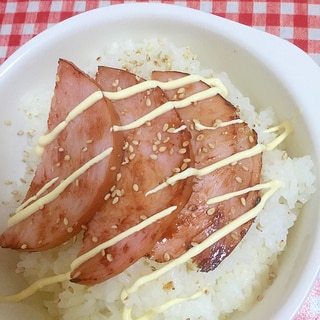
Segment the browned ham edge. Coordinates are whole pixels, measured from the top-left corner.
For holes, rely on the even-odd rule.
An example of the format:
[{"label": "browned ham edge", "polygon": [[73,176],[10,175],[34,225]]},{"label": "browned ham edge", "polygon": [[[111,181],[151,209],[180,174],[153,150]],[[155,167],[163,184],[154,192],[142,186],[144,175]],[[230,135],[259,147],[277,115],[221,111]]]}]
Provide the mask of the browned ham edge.
[{"label": "browned ham edge", "polygon": [[[205,176],[193,178],[193,192],[189,200],[170,227],[166,231],[148,255],[161,263],[178,257],[186,251],[193,245],[200,243],[213,232],[221,228],[256,205],[260,198],[258,192],[250,192],[244,195],[212,205],[207,204],[208,199],[252,186],[259,183],[262,160],[261,154],[221,168]],[[248,149],[257,144],[257,137],[255,132],[245,123],[234,124],[213,130],[196,130],[193,119],[197,120],[203,125],[210,127],[214,126],[217,121],[227,122],[238,118],[237,109],[219,95],[218,95],[212,98],[202,101],[188,107],[177,110],[179,114],[191,132],[192,138],[192,147],[195,154],[195,167],[199,169],[219,161],[240,151]],[[231,233],[193,259],[202,272],[212,270],[218,266],[222,260],[228,256],[237,245],[246,233],[251,224],[251,221]],[[179,100],[207,88],[206,84],[199,82],[174,90],[165,91],[170,100]],[[182,77],[184,74],[176,72],[157,72],[153,72],[153,79],[163,81]]]},{"label": "browned ham edge", "polygon": [[[163,233],[172,223],[175,217],[188,200],[190,196],[192,179],[187,179],[146,197],[145,195],[148,191],[164,181],[176,171],[183,171],[189,166],[194,166],[193,157],[190,148],[190,134],[187,129],[174,133],[170,132],[183,124],[176,111],[172,110],[143,125],[139,128],[123,131],[124,141],[123,145],[124,153],[124,158],[115,183],[107,194],[105,202],[89,223],[79,255],[83,254],[100,244],[116,236],[145,219],[171,206],[179,206],[176,210],[168,216],[119,242],[85,262],[73,271],[71,275],[72,281],[84,284],[90,285],[104,281],[120,273],[149,252]],[[141,117],[166,102],[167,100],[161,89],[155,88],[118,101],[114,101],[114,106],[120,117],[122,126]],[[140,80],[134,75],[125,71],[106,67],[100,67],[96,78],[104,91],[116,91],[137,84]]]},{"label": "browned ham edge", "polygon": [[[122,134],[112,132],[111,127],[115,124],[119,124],[119,118],[110,101],[101,99],[88,109],[76,117],[50,144],[46,146],[43,155],[25,199],[32,197],[48,182],[54,178],[59,177],[58,181],[45,193],[49,192],[84,164],[106,149],[112,147],[113,151],[110,155],[91,167],[85,172],[54,200],[43,207],[24,220],[8,228],[0,237],[0,246],[14,249],[28,251],[38,251],[55,247],[63,243],[78,233],[84,224],[88,223],[94,214],[101,206],[104,200],[105,191],[109,190],[114,180],[122,158]],[[91,94],[101,89],[97,83],[70,62],[60,59],[58,67],[55,87],[48,120],[48,132],[52,131],[60,122],[64,121],[70,111]]]}]

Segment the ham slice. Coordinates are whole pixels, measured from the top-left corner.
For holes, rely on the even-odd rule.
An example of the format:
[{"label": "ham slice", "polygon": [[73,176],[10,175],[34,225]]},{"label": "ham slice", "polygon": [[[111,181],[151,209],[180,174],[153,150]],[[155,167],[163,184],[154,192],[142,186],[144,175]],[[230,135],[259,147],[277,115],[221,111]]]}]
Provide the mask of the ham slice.
[{"label": "ham slice", "polygon": [[[88,223],[94,214],[101,206],[106,192],[113,183],[122,154],[122,133],[110,132],[112,126],[119,123],[118,115],[114,110],[111,102],[103,98],[74,118],[54,140],[44,148],[41,160],[26,196],[25,200],[36,195],[42,187],[53,179],[59,179],[39,197],[47,195],[63,181],[93,158],[107,149],[113,147],[113,152],[86,170],[66,187],[64,191],[51,201],[38,209],[29,217],[11,226],[1,235],[0,246],[27,251],[37,251],[55,247],[63,243],[78,233],[84,224]],[[80,70],[73,64],[60,58],[57,73],[57,79],[48,120],[48,131],[50,132],[60,123],[65,120],[69,112],[73,110],[78,104],[93,93],[100,90],[96,82]]]},{"label": "ham slice", "polygon": [[[124,160],[118,173],[117,180],[111,189],[103,205],[89,223],[79,255],[84,254],[99,244],[111,239],[157,213],[172,206],[178,207],[169,215],[139,231],[130,235],[112,246],[103,250],[74,270],[71,275],[72,281],[90,285],[104,281],[120,273],[152,249],[158,239],[171,224],[177,214],[187,201],[191,193],[191,179],[184,180],[155,193],[146,196],[147,192],[161,183],[176,170],[184,170],[188,165],[193,165],[191,152],[189,148],[190,136],[188,130],[182,130],[176,133],[170,133],[170,129],[179,128],[183,123],[174,109],[150,121],[135,129],[129,129],[123,132],[124,138]],[[113,102],[123,126],[157,108],[167,100],[162,90],[156,88]],[[132,86],[140,82],[135,75],[122,70],[104,67],[100,67],[96,79],[105,91],[114,91]]]},{"label": "ham slice", "polygon": [[[176,258],[185,252],[195,243],[200,243],[212,233],[221,228],[256,205],[260,198],[258,192],[252,192],[211,205],[206,204],[208,199],[252,186],[259,183],[262,159],[260,154],[220,168],[205,176],[193,178],[193,192],[189,200],[170,227],[166,231],[149,254],[154,259],[161,262]],[[178,113],[190,130],[192,137],[192,147],[195,154],[195,167],[199,169],[224,159],[236,153],[253,147],[257,142],[256,133],[248,127],[246,123],[231,124],[214,130],[207,129],[198,131],[195,127],[194,119],[206,127],[211,127],[220,122],[227,122],[238,119],[237,109],[219,95],[210,99],[204,100],[186,108],[178,109]],[[208,271],[214,269],[236,246],[246,233],[252,222],[249,222],[231,233],[193,259],[202,271]],[[207,85],[201,82],[197,82],[178,89],[165,91],[168,98],[174,100],[178,100],[207,89]],[[153,72],[153,79],[163,81],[180,78],[185,75],[177,72],[157,72]]]}]

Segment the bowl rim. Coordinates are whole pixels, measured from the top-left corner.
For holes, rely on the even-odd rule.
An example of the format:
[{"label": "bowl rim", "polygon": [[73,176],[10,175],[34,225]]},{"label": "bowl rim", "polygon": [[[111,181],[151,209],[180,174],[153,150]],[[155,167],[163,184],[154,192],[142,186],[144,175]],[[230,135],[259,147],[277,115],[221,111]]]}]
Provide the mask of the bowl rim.
[{"label": "bowl rim", "polygon": [[[175,4],[151,3],[124,3],[122,4],[110,5],[80,13],[74,16],[62,21],[40,33],[19,48],[10,56],[6,59],[0,67],[0,87],[2,76],[14,69],[15,64],[26,57],[27,59],[29,53],[34,51],[41,42],[46,39],[54,36],[66,28],[73,28],[74,23],[83,19],[88,21],[98,16],[113,15],[111,19],[116,19],[130,15],[143,16],[147,14],[152,14],[154,19],[161,17],[165,14],[171,18],[177,19],[177,22],[183,21],[187,15],[191,25],[199,25],[211,31],[214,26],[216,32],[223,32],[224,36],[237,43],[243,40],[241,33],[250,29],[251,37],[250,41],[245,41],[246,48],[253,52],[271,68],[283,72],[282,77],[282,81],[286,83],[290,92],[293,92],[293,97],[299,105],[305,105],[309,107],[314,105],[314,99],[320,100],[320,95],[317,85],[320,81],[320,69],[313,59],[299,48],[287,41],[260,30],[249,27],[216,15],[187,7],[183,7]],[[287,308],[292,309],[292,305],[295,305],[294,314],[290,314],[292,316],[296,313],[308,294],[320,270],[320,258],[317,252],[316,246],[320,244],[320,232],[315,237],[315,242],[310,254],[307,267],[305,265],[304,273],[299,280],[296,285],[297,290],[290,297],[290,307],[288,302],[282,306],[277,315],[281,319],[289,314]],[[254,46],[254,39],[263,38],[266,44],[271,43],[279,59],[274,59],[268,53],[258,46]],[[311,125],[316,135],[320,137],[320,126],[317,125],[318,118],[310,114],[307,119]],[[298,92],[293,91],[292,77],[296,80],[302,91],[313,93],[303,98]],[[294,70],[291,64],[294,60],[299,61]],[[317,159],[320,160],[320,147],[319,150],[315,150]],[[304,80],[304,76],[311,76],[310,82]],[[289,60],[285,52],[290,51],[291,56]],[[303,285],[303,283],[308,283],[308,285]]]}]

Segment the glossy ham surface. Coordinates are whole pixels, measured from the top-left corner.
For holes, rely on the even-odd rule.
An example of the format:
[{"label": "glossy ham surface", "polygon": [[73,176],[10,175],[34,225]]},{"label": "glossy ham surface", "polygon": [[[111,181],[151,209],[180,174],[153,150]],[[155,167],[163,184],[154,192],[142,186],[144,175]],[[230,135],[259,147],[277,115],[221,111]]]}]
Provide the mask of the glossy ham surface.
[{"label": "glossy ham surface", "polygon": [[[182,130],[176,133],[169,132],[174,128],[178,128],[183,124],[176,111],[172,110],[163,114],[135,129],[130,129],[123,131],[124,141],[124,158],[115,183],[106,195],[106,201],[89,223],[79,255],[84,254],[99,244],[111,239],[157,213],[172,206],[177,206],[176,210],[168,216],[127,237],[109,248],[103,250],[74,270],[71,275],[72,281],[89,285],[104,281],[120,273],[151,250],[159,238],[170,225],[180,210],[188,200],[192,191],[191,179],[186,179],[164,189],[146,196],[147,192],[163,182],[177,170],[183,170],[193,164],[193,157],[189,148],[191,135],[188,130]],[[116,101],[112,101],[120,117],[122,126],[130,123],[157,108],[167,100],[162,90],[156,88]],[[115,91],[133,86],[141,81],[134,75],[122,70],[104,67],[100,67],[96,78],[98,82],[105,91]]]},{"label": "glossy ham surface", "polygon": [[[261,167],[261,154],[254,156],[220,168],[205,176],[193,178],[193,192],[187,204],[181,211],[171,226],[166,231],[149,254],[154,259],[161,262],[176,258],[185,252],[195,243],[200,243],[212,233],[221,228],[256,205],[259,200],[259,192],[252,192],[211,205],[206,204],[208,199],[252,186],[259,183]],[[248,127],[246,123],[231,124],[221,128],[200,130],[195,129],[194,120],[209,128],[220,122],[227,122],[238,118],[237,109],[219,95],[208,99],[177,111],[191,132],[192,138],[192,147],[195,154],[195,168],[200,169],[239,152],[253,147],[257,142],[256,133]],[[213,270],[236,246],[246,233],[252,222],[249,222],[231,233],[193,259],[201,270],[206,271]],[[178,100],[200,91],[207,89],[207,85],[202,82],[198,82],[178,89],[165,91],[169,99]],[[166,81],[184,76],[184,74],[176,72],[156,72],[152,73],[155,80]]]},{"label": "glossy ham surface", "polygon": [[[58,177],[57,181],[40,197],[49,193],[64,180],[90,160],[108,148],[113,147],[112,153],[85,171],[76,179],[56,198],[36,211],[29,217],[8,228],[0,237],[0,246],[27,251],[37,251],[55,247],[63,243],[79,232],[83,225],[87,223],[102,204],[106,192],[113,183],[122,154],[122,134],[109,131],[114,124],[119,124],[119,118],[110,101],[103,98],[77,116],[66,127],[50,144],[45,147],[41,160],[26,196],[25,201],[33,196],[47,183],[53,179]],[[50,132],[61,122],[65,120],[69,112],[90,95],[100,89],[96,82],[90,78],[70,62],[60,59],[57,72],[57,78],[48,119],[48,131]]]}]

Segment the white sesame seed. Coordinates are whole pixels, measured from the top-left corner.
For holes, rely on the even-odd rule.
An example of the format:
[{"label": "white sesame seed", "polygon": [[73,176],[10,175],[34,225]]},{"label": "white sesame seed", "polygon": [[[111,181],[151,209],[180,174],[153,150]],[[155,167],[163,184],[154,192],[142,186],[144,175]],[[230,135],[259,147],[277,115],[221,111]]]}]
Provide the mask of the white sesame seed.
[{"label": "white sesame seed", "polygon": [[237,176],[236,178],[235,176],[235,180],[239,183],[242,183],[243,181],[241,177]]},{"label": "white sesame seed", "polygon": [[64,159],[65,161],[69,161],[71,159],[70,155],[65,155]]},{"label": "white sesame seed", "polygon": [[137,184],[133,184],[133,190],[137,192],[139,191],[139,186]]},{"label": "white sesame seed", "polygon": [[216,207],[212,207],[208,209],[206,213],[210,216],[214,214],[216,209],[214,208]]},{"label": "white sesame seed", "polygon": [[156,154],[150,154],[149,156],[152,160],[156,160],[158,158]]},{"label": "white sesame seed", "polygon": [[113,204],[114,204],[118,203],[119,199],[119,197],[117,196],[113,198],[112,203]]},{"label": "white sesame seed", "polygon": [[241,197],[240,200],[242,205],[245,206],[246,204],[246,199],[243,197]]},{"label": "white sesame seed", "polygon": [[106,256],[107,261],[112,262],[113,261],[113,257],[112,254],[108,253]]},{"label": "white sesame seed", "polygon": [[94,236],[90,239],[95,243],[99,242],[98,241],[98,238],[95,236]]}]

